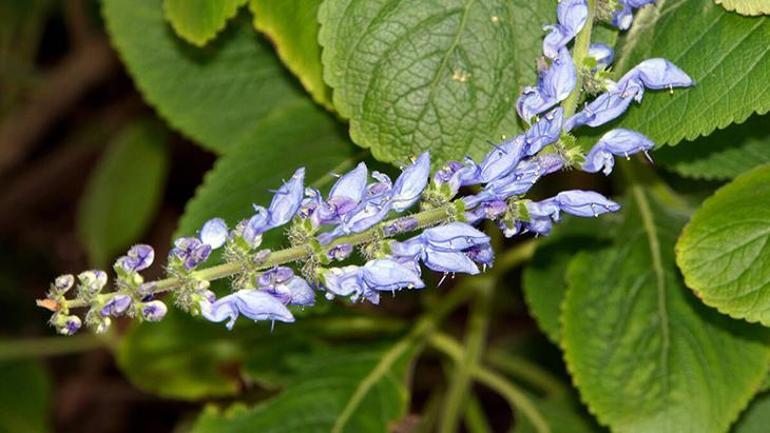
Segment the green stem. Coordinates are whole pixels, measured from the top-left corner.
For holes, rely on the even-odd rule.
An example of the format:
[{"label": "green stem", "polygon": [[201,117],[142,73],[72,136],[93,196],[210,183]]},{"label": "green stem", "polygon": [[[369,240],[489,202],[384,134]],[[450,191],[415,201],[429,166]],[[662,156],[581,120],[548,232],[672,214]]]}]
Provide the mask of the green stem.
[{"label": "green stem", "polygon": [[[519,409],[523,415],[528,418],[538,433],[550,433],[550,427],[543,416],[532,401],[524,392],[508,381],[502,376],[488,369],[481,365],[477,365],[471,372],[472,377],[499,394],[507,400],[512,409]],[[450,357],[455,362],[461,362],[464,356],[464,351],[462,345],[450,336],[442,333],[434,333],[430,338],[429,342],[431,346]]]},{"label": "green stem", "polygon": [[473,304],[468,323],[468,331],[465,343],[465,348],[462,359],[456,361],[453,371],[452,378],[444,403],[444,416],[440,428],[440,433],[453,433],[457,431],[461,415],[464,411],[471,382],[471,373],[476,367],[482,356],[488,332],[491,303],[496,280],[492,275],[484,277],[478,277],[467,283],[476,285],[480,293]]},{"label": "green stem", "polygon": [[491,351],[485,359],[494,367],[502,372],[510,375],[531,385],[542,392],[549,397],[557,397],[567,394],[567,388],[556,378],[551,374],[530,361],[520,357],[508,354],[499,349]]},{"label": "green stem", "polygon": [[[417,226],[410,231],[415,231],[458,218],[456,200],[443,206],[423,211],[408,216],[417,220]],[[256,270],[268,269],[276,266],[309,258],[315,253],[311,245],[299,245],[270,253],[266,260],[258,266]],[[362,232],[340,237],[330,243],[326,248],[330,248],[342,244],[349,244],[355,246],[374,241],[383,237],[382,228],[392,223],[395,220],[389,220]],[[226,278],[244,271],[241,263],[225,263],[192,272],[193,279],[211,281]],[[153,293],[158,294],[170,291],[180,287],[184,281],[174,277],[156,281]],[[84,300],[73,299],[66,302],[66,308],[75,308],[84,307],[88,305]]]},{"label": "green stem", "polygon": [[490,427],[485,415],[481,404],[476,395],[470,395],[465,413],[465,425],[470,433],[492,433],[492,428]]},{"label": "green stem", "polygon": [[48,337],[0,341],[0,361],[4,361],[17,359],[34,358],[63,355],[88,351],[108,346],[103,339],[94,335],[84,334],[64,339],[57,337]]},{"label": "green stem", "polygon": [[577,75],[577,79],[575,87],[568,97],[563,102],[562,106],[564,110],[564,118],[566,119],[574,115],[579,101],[583,86],[581,69],[583,68],[584,62],[587,55],[591,41],[591,36],[595,13],[595,0],[588,0],[588,13],[585,25],[576,37],[572,55],[575,65],[578,71]]}]

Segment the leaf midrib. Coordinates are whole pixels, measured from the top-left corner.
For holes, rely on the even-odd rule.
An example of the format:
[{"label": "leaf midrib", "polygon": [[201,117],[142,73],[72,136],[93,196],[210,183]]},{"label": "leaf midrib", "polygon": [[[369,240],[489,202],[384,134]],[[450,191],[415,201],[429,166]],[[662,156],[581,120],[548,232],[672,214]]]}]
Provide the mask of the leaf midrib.
[{"label": "leaf midrib", "polygon": [[638,208],[644,230],[647,235],[651,256],[653,271],[655,275],[658,298],[657,308],[660,321],[662,343],[660,359],[663,372],[661,376],[664,380],[664,395],[669,397],[670,389],[669,360],[670,348],[670,339],[669,320],[666,299],[666,272],[663,263],[658,231],[655,222],[654,216],[648,199],[640,185],[633,185],[631,190]]}]

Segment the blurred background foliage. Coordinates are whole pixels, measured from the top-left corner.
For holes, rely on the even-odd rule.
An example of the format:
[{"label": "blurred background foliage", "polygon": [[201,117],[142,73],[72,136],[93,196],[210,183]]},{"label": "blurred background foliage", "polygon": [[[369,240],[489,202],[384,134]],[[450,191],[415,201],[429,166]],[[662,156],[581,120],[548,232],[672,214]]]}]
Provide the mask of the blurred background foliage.
[{"label": "blurred background foliage", "polygon": [[[585,261],[609,248],[622,220],[568,221],[539,246],[526,270],[499,271],[484,278],[455,281],[422,293],[404,293],[380,306],[325,304],[302,314],[297,324],[270,329],[266,326],[240,322],[232,333],[173,310],[160,325],[122,323],[110,334],[56,338],[44,323],[49,316],[32,302],[44,294],[51,276],[93,266],[106,266],[135,241],[150,243],[163,258],[173,236],[191,233],[215,214],[232,223],[249,214],[249,204],[266,202],[272,189],[297,166],[307,166],[308,184],[324,188],[339,173],[362,159],[384,171],[394,169],[373,159],[399,164],[418,151],[430,148],[437,161],[486,152],[485,140],[520,131],[511,105],[517,89],[534,80],[534,60],[539,50],[541,24],[553,20],[555,2],[491,2],[503,16],[516,6],[512,19],[490,28],[487,16],[473,16],[482,38],[499,43],[503,56],[480,57],[453,72],[452,80],[431,95],[413,94],[420,103],[403,106],[386,84],[403,78],[377,72],[359,73],[371,64],[344,65],[339,58],[364,58],[354,43],[361,30],[356,22],[342,22],[339,10],[315,0],[261,1],[91,0],[3,0],[0,5],[0,310],[0,432],[190,432],[367,431],[428,432],[443,421],[442,402],[456,367],[432,348],[415,360],[412,355],[423,348],[409,330],[424,307],[439,305],[464,285],[492,285],[497,289],[485,308],[488,319],[476,333],[486,348],[478,355],[498,372],[470,390],[461,429],[473,433],[538,431],[523,413],[530,409],[546,414],[552,433],[603,432],[579,401],[559,351],[563,330],[560,323],[569,263],[580,250]],[[747,109],[728,111],[715,106],[706,118],[673,127],[650,121],[641,110],[632,111],[629,124],[645,129],[661,143],[680,145],[655,152],[662,177],[680,194],[690,211],[716,188],[750,168],[770,161],[770,119]],[[572,173],[556,175],[538,187],[540,196],[568,185],[615,192],[620,188],[603,178]],[[734,433],[767,432],[770,399],[762,395],[733,429]],[[444,331],[454,336],[474,327],[473,314],[461,308],[449,314]],[[535,249],[530,240],[511,244],[495,239],[514,265],[528,260]],[[451,86],[472,76],[480,96],[469,108],[454,103],[468,96]],[[677,119],[685,102],[665,103],[651,95],[651,109]],[[388,59],[396,65],[417,60],[427,76],[440,70],[438,58],[414,59],[396,56]],[[379,91],[373,104],[361,91],[369,86]],[[644,38],[631,59],[648,56]],[[413,122],[414,114],[426,105],[434,110]],[[411,20],[409,7],[393,12],[403,20]],[[362,2],[348,2],[364,16],[369,12]],[[452,339],[434,344],[452,354]],[[748,119],[745,123],[708,135],[716,128]],[[318,10],[329,25],[319,33]],[[156,265],[147,276],[158,277],[163,271]],[[437,118],[450,126],[437,132]],[[661,32],[676,24],[664,21]],[[615,38],[604,28],[602,37]]]}]

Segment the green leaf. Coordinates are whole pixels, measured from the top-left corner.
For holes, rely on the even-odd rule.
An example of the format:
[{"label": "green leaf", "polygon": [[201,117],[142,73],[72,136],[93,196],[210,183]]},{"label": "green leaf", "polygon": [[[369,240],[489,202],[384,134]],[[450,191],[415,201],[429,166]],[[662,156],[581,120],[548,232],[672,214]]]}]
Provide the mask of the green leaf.
[{"label": "green leaf", "polygon": [[746,411],[742,415],[740,419],[731,431],[731,433],[766,433],[770,424],[770,394],[760,394],[750,405]]},{"label": "green leaf", "polygon": [[730,316],[770,326],[770,233],[770,209],[767,205],[770,201],[770,164],[766,164],[740,176],[730,183],[721,188],[698,209],[682,233],[677,245],[677,262],[685,278],[685,282],[703,302]]},{"label": "green leaf", "polygon": [[490,149],[487,139],[498,141],[501,134],[513,135],[519,131],[514,105],[516,93],[521,87],[535,83],[535,60],[541,51],[542,24],[554,21],[556,2],[541,0],[424,1],[420,0],[326,0],[318,11],[321,28],[319,40],[323,48],[324,79],[332,86],[334,105],[342,116],[350,119],[350,135],[358,145],[371,149],[376,158],[385,161],[401,161],[429,149],[436,163],[469,155],[479,157]]},{"label": "green leaf", "polygon": [[353,351],[342,348],[320,358],[309,358],[305,360],[305,367],[294,383],[274,398],[249,409],[242,406],[236,406],[223,413],[211,408],[207,409],[198,420],[192,433],[274,433],[292,431],[307,433],[340,433],[344,432],[367,433],[386,433],[392,422],[405,416],[409,395],[406,379],[414,353],[414,348],[402,341],[386,352],[369,349]]},{"label": "green leaf", "polygon": [[164,20],[160,0],[104,0],[103,13],[112,42],[144,97],[172,126],[210,150],[221,153],[236,144],[254,137],[254,125],[274,108],[304,97],[303,93],[288,75],[273,54],[269,45],[255,36],[252,28],[245,18],[235,20],[215,41],[204,48],[197,48],[186,44],[173,33]]},{"label": "green leaf", "polygon": [[145,120],[132,124],[119,132],[107,148],[91,176],[79,203],[77,224],[80,236],[86,246],[90,260],[94,265],[104,266],[123,249],[141,237],[152,220],[162,197],[169,163],[169,154],[167,146],[167,132],[163,126],[155,121]]},{"label": "green leaf", "polygon": [[268,35],[274,45],[279,56],[286,66],[297,76],[303,85],[313,97],[315,101],[327,108],[333,109],[331,102],[331,89],[324,83],[321,59],[321,48],[318,42],[318,34],[320,26],[317,20],[317,13],[322,0],[284,0],[279,2],[272,0],[250,0],[249,6],[254,15],[253,24],[256,29]]},{"label": "green leaf", "polygon": [[[569,397],[557,397],[559,398],[541,399],[533,399],[540,413],[544,414],[551,433],[595,433],[606,432],[607,430],[597,424],[585,411],[578,401]],[[539,433],[526,417],[519,417],[512,432],[513,433]]]},{"label": "green leaf", "polygon": [[48,416],[51,390],[48,375],[39,363],[26,360],[0,363],[0,415],[0,433],[44,433],[50,431]]},{"label": "green leaf", "polygon": [[736,12],[745,15],[751,15],[749,16],[757,15],[770,14],[770,0],[715,0],[717,4],[719,4],[727,10]]},{"label": "green leaf", "polygon": [[763,383],[761,384],[760,388],[760,392],[764,392],[770,390],[770,373],[765,379]]},{"label": "green leaf", "polygon": [[600,252],[582,253],[570,264],[567,277],[569,289],[563,307],[562,343],[568,367],[583,399],[602,424],[609,425],[613,431],[628,433],[724,433],[746,406],[767,373],[770,357],[765,329],[723,316],[701,304],[683,284],[674,263],[673,246],[684,219],[659,203],[639,186],[633,186],[631,198],[626,205],[624,225],[615,245]]},{"label": "green leaf", "polygon": [[525,269],[523,275],[523,289],[524,297],[530,312],[540,327],[552,342],[558,345],[560,341],[561,327],[560,319],[562,302],[567,289],[566,272],[568,264],[574,255],[579,251],[598,248],[607,238],[609,218],[596,219],[574,218],[565,218],[548,237],[541,241],[532,260]]},{"label": "green leaf", "polygon": [[654,7],[648,7],[641,11],[619,54],[618,71],[626,71],[646,58],[661,57],[668,59],[690,75],[697,82],[694,88],[674,90],[673,95],[666,91],[647,92],[641,105],[635,105],[618,124],[623,127],[639,131],[657,143],[673,145],[685,139],[692,140],[734,123],[742,123],[753,113],[766,113],[770,108],[770,18],[748,18],[726,11],[711,0],[662,0]]},{"label": "green leaf", "polygon": [[225,28],[227,21],[235,16],[239,8],[249,0],[163,0],[163,7],[166,17],[178,35],[189,42],[202,47],[219,32]]},{"label": "green leaf", "polygon": [[276,189],[299,167],[306,167],[306,184],[318,187],[333,180],[329,173],[338,173],[354,165],[356,148],[351,146],[342,129],[332,116],[315,106],[308,100],[301,100],[277,110],[253,125],[253,135],[220,158],[197,191],[195,197],[189,201],[177,232],[181,236],[195,233],[207,219],[217,216],[222,217],[232,226],[253,213],[251,203],[267,205],[272,197],[270,190]]},{"label": "green leaf", "polygon": [[733,125],[727,129],[718,131],[706,137],[702,137],[692,142],[684,142],[675,147],[666,147],[656,150],[653,156],[655,161],[683,176],[699,179],[712,180],[726,180],[731,179],[759,165],[770,162],[770,116],[754,116],[745,123],[740,125]]}]

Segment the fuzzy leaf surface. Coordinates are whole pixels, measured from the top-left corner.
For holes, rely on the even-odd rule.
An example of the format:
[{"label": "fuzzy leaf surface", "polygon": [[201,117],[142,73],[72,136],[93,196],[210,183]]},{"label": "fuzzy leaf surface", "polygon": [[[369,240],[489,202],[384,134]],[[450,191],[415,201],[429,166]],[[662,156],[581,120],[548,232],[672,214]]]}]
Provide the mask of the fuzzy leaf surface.
[{"label": "fuzzy leaf surface", "polygon": [[719,4],[729,11],[733,11],[745,15],[753,16],[760,15],[765,15],[770,14],[770,0],[715,0],[716,3]]},{"label": "fuzzy leaf surface", "polygon": [[638,15],[624,45],[620,50],[616,70],[624,72],[647,58],[665,57],[690,75],[696,83],[695,87],[674,90],[673,95],[666,91],[647,91],[642,105],[635,104],[617,125],[641,132],[658,144],[674,145],[684,140],[692,140],[734,123],[741,123],[754,113],[766,113],[770,108],[770,20],[766,17],[756,18],[742,16],[725,10],[711,0],[659,0],[656,6],[645,7]]},{"label": "fuzzy leaf surface", "polygon": [[770,164],[766,164],[740,176],[720,189],[698,209],[682,233],[677,245],[677,262],[685,278],[685,282],[703,302],[735,318],[740,318],[770,326],[770,210],[767,205],[770,201]]},{"label": "fuzzy leaf surface", "polygon": [[274,108],[304,97],[302,90],[284,70],[268,43],[258,38],[246,17],[234,20],[214,42],[201,49],[187,44],[174,33],[164,19],[161,0],[104,0],[103,14],[111,41],[145,99],[172,126],[204,147],[217,153],[223,153],[230,147],[253,136],[254,125]]},{"label": "fuzzy leaf surface", "polygon": [[733,320],[703,305],[684,285],[675,265],[673,252],[675,240],[685,219],[662,206],[640,186],[633,186],[631,197],[624,209],[625,221],[616,245],[601,251],[580,253],[570,265],[567,274],[568,290],[563,309],[562,343],[568,367],[583,399],[600,422],[620,433],[724,433],[747,405],[767,373],[770,354],[767,344],[767,329]]},{"label": "fuzzy leaf surface", "polygon": [[430,150],[436,163],[469,155],[479,157],[491,149],[486,140],[499,141],[501,134],[512,135],[520,131],[514,106],[520,88],[535,83],[535,60],[541,53],[542,25],[555,20],[555,2],[542,0],[425,1],[421,0],[326,0],[318,11],[321,28],[319,40],[323,48],[324,79],[333,89],[334,106],[342,116],[350,119],[350,134],[356,144],[370,149],[379,160],[402,162],[423,151]]}]

